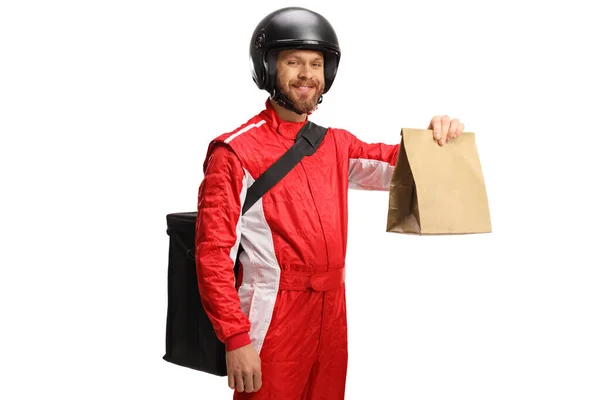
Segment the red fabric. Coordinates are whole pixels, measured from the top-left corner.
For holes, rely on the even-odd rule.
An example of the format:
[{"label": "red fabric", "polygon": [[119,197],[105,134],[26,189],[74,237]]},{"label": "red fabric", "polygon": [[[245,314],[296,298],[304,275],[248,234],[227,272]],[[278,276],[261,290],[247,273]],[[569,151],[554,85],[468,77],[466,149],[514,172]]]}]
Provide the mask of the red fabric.
[{"label": "red fabric", "polygon": [[231,351],[242,347],[247,345],[251,343],[250,337],[249,337],[248,333],[244,332],[233,336],[228,338],[225,343],[226,349],[226,351]]},{"label": "red fabric", "polygon": [[[347,349],[345,287],[343,283],[347,232],[347,192],[350,187],[371,190],[388,190],[389,178],[397,157],[399,146],[380,143],[367,144],[346,130],[330,128],[321,146],[314,155],[305,158],[240,220],[241,201],[249,181],[255,180],[293,144],[297,133],[304,123],[282,121],[267,100],[265,109],[235,130],[220,136],[211,142],[204,165],[206,174],[199,191],[196,251],[199,287],[203,304],[219,338],[226,343],[237,342],[238,335],[248,333],[261,358],[264,387],[257,393],[234,393],[236,399],[344,399],[347,359]],[[250,250],[242,267],[244,281],[239,289],[234,286],[233,259],[241,236],[256,248]],[[274,267],[278,278],[270,281]]]},{"label": "red fabric", "polygon": [[286,271],[282,271],[280,278],[279,287],[280,290],[303,290],[326,291],[338,290],[344,282],[345,274],[345,269],[342,268],[318,273]]},{"label": "red fabric", "polygon": [[340,290],[329,292],[305,291],[283,291],[279,294],[271,326],[260,355],[261,359],[262,387],[257,393],[234,393],[233,398],[237,400],[268,400],[272,399],[283,400],[318,400],[322,399],[333,400],[344,400],[348,354],[347,349],[347,332],[345,291],[343,285]]},{"label": "red fabric", "polygon": [[233,221],[234,215],[241,212],[240,195],[244,173],[240,163],[236,156],[226,148],[219,146],[206,161],[205,175],[199,189],[198,204],[198,214],[196,224],[196,265],[202,304],[215,329],[216,336],[224,343],[231,337],[241,333],[248,333],[250,329],[250,322],[240,309],[240,302],[234,285],[234,262],[230,256],[231,249],[236,242],[236,227]]}]

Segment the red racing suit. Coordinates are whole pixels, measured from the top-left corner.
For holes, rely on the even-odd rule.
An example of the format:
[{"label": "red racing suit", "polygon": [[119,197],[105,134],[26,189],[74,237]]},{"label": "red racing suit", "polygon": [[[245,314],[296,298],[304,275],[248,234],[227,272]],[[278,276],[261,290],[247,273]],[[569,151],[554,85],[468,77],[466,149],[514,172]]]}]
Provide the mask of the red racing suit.
[{"label": "red racing suit", "polygon": [[[335,400],[344,398],[347,366],[347,333],[344,273],[347,237],[347,197],[349,188],[369,190],[388,190],[399,147],[382,143],[366,144],[346,130],[330,128],[316,153],[306,157],[242,216],[241,211],[248,187],[291,146],[304,122],[289,122],[281,120],[267,99],[265,109],[235,130],[220,136],[210,143],[204,165],[204,178],[199,188],[196,242],[196,262],[201,300],[218,337],[231,350],[251,343],[261,357],[262,388],[256,393],[234,392],[234,399],[322,399]],[[240,244],[243,248],[238,286],[234,285],[233,267]]]}]

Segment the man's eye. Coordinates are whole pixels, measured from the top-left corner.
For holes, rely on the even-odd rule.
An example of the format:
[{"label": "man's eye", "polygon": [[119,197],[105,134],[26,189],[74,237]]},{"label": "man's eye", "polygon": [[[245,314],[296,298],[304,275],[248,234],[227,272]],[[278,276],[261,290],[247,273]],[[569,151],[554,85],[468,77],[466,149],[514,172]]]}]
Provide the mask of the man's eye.
[{"label": "man's eye", "polygon": [[295,65],[299,63],[296,61],[289,61],[288,64],[291,65]]},{"label": "man's eye", "polygon": [[316,67],[320,67],[323,65],[320,63],[314,63],[313,66]]}]

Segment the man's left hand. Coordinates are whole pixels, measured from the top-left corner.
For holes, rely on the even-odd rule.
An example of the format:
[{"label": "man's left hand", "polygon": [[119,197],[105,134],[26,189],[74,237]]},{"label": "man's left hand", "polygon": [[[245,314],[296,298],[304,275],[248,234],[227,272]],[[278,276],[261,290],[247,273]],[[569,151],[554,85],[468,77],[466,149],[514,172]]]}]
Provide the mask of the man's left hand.
[{"label": "man's left hand", "polygon": [[463,132],[464,128],[464,124],[457,118],[450,120],[449,115],[439,115],[433,117],[427,130],[433,130],[433,137],[441,147],[449,141],[459,136]]}]

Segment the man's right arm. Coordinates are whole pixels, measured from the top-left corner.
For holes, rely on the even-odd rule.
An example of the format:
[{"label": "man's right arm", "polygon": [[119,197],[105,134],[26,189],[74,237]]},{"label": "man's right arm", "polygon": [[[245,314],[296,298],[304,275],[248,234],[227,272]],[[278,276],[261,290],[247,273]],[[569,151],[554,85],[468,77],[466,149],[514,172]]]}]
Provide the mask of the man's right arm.
[{"label": "man's right arm", "polygon": [[204,178],[198,191],[198,214],[196,224],[196,265],[199,289],[203,306],[219,340],[225,343],[227,352],[249,344],[250,321],[241,310],[239,297],[234,284],[234,273],[233,268],[239,245],[239,223],[241,216],[241,207],[246,195],[246,188],[244,184],[244,170],[239,159],[227,145],[217,145],[209,155],[205,165]]}]

